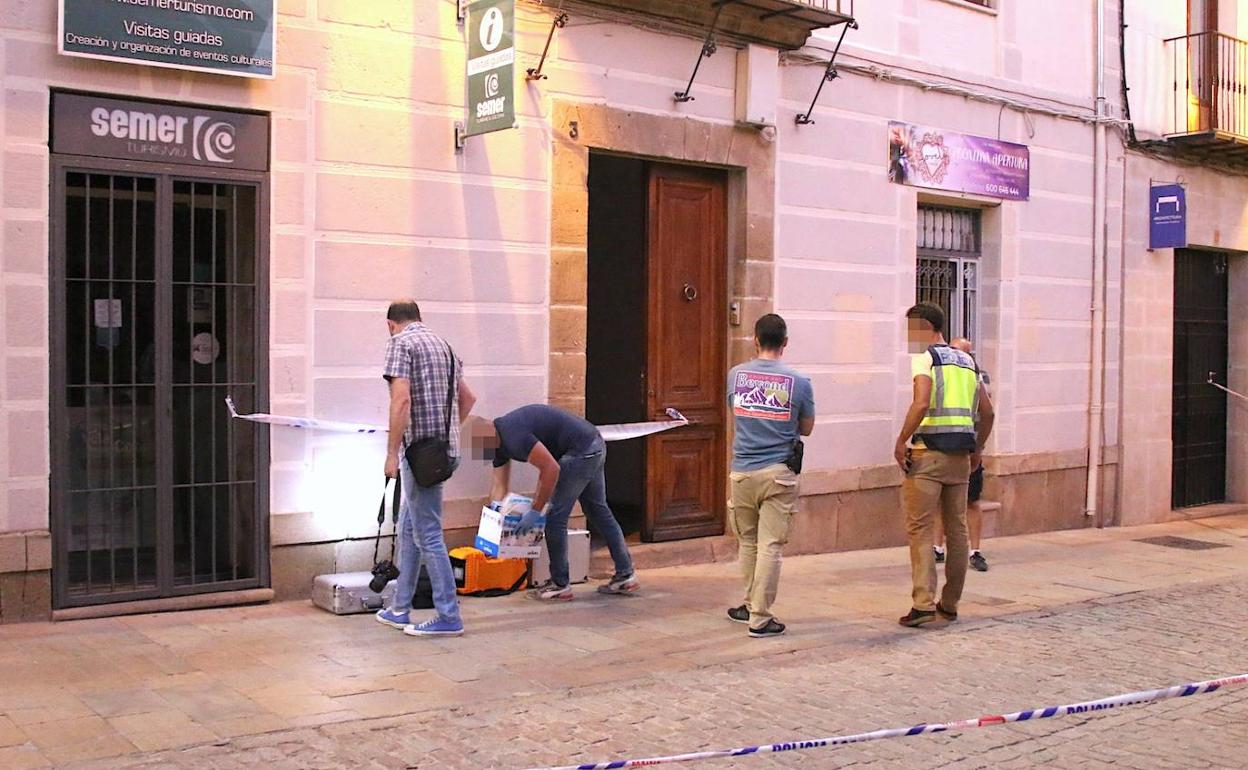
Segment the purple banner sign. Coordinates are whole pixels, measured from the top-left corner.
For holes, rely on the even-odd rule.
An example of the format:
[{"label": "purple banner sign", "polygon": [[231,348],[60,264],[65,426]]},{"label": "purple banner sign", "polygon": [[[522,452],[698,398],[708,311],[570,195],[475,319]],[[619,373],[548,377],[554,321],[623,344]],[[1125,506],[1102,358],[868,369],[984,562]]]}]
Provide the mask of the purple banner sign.
[{"label": "purple banner sign", "polygon": [[889,122],[889,178],[891,182],[926,188],[983,195],[1012,200],[1027,200],[1029,196],[1029,177],[1030,155],[1028,146],[900,122]]}]

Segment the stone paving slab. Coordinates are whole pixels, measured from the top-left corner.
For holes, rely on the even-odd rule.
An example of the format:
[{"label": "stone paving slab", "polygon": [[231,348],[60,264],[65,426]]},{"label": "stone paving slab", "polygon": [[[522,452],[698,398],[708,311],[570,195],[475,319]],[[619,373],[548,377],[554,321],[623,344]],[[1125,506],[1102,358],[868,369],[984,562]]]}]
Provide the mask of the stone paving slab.
[{"label": "stone paving slab", "polygon": [[[903,549],[789,558],[785,563],[778,613],[792,628],[782,639],[752,640],[721,616],[737,595],[734,564],[716,564],[645,571],[641,596],[604,598],[581,586],[577,602],[550,608],[521,598],[464,600],[469,634],[461,639],[419,640],[404,637],[364,616],[334,617],[301,603],[0,628],[0,767],[513,767],[695,749],[868,729],[1083,699],[1248,669],[1243,652],[1248,625],[1248,515],[1126,529],[1091,530],[992,540],[990,573],[971,573],[962,622],[945,629],[915,632],[894,624],[909,602]],[[713,763],[713,767],[932,767],[1226,766],[1248,737],[1248,694],[1241,690],[1127,712],[853,747],[823,756],[782,755]],[[1190,552],[1135,541],[1163,534],[1226,543],[1226,548]]]}]

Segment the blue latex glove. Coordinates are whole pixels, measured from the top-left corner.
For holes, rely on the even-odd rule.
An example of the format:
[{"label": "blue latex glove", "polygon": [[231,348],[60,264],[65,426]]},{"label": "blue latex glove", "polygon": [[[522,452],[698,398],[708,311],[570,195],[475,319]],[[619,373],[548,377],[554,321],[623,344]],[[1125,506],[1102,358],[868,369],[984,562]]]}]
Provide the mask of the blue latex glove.
[{"label": "blue latex glove", "polygon": [[526,506],[522,509],[518,509],[515,513],[520,513],[520,520],[518,525],[518,529],[523,532],[527,532],[537,528],[541,522],[542,514],[541,510],[534,510],[531,506]]}]

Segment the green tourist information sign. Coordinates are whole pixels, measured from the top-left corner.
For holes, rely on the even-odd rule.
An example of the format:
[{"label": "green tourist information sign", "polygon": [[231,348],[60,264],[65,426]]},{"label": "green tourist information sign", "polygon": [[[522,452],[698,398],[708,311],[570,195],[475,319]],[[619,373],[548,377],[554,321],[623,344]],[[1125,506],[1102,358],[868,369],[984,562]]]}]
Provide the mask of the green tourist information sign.
[{"label": "green tourist information sign", "polygon": [[468,8],[467,113],[466,136],[474,136],[515,127],[514,83],[515,65],[515,0],[478,0]]},{"label": "green tourist information sign", "polygon": [[61,54],[247,77],[270,78],[274,76],[274,0],[60,0],[59,50]]}]

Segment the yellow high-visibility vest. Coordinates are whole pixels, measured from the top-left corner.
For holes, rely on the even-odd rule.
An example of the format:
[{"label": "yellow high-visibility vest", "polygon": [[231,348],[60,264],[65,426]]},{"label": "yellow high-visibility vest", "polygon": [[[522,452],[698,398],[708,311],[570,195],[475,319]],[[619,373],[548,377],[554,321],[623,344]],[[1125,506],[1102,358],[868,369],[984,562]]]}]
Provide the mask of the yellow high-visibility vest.
[{"label": "yellow high-visibility vest", "polygon": [[951,452],[960,451],[973,451],[976,447],[975,416],[978,409],[979,379],[977,365],[971,356],[947,345],[932,345],[925,353],[915,356],[912,362],[912,373],[917,376],[923,373],[932,379],[933,384],[929,409],[915,435],[915,440],[934,450]]}]

